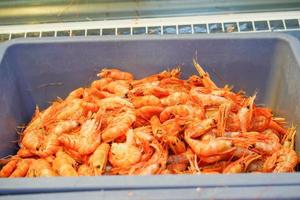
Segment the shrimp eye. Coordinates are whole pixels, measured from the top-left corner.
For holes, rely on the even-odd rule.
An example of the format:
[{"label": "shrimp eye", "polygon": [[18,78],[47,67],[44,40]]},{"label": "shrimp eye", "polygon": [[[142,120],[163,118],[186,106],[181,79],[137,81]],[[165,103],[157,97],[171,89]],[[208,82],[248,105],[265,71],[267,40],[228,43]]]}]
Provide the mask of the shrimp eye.
[{"label": "shrimp eye", "polygon": [[250,109],[250,106],[249,105],[245,108]]},{"label": "shrimp eye", "polygon": [[97,165],[96,168],[101,169],[101,165]]},{"label": "shrimp eye", "polygon": [[252,145],[249,145],[248,149],[250,150],[254,148],[255,148],[255,144],[250,144]]}]

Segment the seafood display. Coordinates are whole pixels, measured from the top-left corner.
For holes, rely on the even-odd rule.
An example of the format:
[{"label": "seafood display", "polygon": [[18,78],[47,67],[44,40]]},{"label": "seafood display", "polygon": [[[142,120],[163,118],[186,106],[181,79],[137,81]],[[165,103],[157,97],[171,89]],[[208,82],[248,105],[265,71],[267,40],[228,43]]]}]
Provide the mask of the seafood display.
[{"label": "seafood display", "polygon": [[121,175],[192,174],[269,173],[294,172],[298,162],[298,156],[294,147],[296,131],[294,126],[288,127],[285,119],[273,115],[271,109],[255,104],[256,94],[248,97],[243,91],[235,92],[227,85],[219,87],[213,82],[209,74],[193,59],[194,65],[199,74],[190,76],[187,80],[180,79],[181,72],[179,68],[168,70],[140,79],[135,79],[131,73],[121,71],[117,69],[104,69],[96,75],[100,78],[92,82],[89,87],[75,89],[64,99],[58,98],[46,109],[42,111],[37,107],[33,117],[29,124],[21,131],[19,141],[20,148],[17,153],[2,160],[3,164],[0,173],[0,177],[36,177]]}]

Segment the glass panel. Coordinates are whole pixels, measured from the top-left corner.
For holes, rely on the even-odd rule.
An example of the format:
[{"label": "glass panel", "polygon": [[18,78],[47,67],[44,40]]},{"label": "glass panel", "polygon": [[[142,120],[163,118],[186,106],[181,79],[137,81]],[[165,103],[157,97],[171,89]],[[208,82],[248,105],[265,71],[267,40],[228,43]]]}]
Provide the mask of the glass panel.
[{"label": "glass panel", "polygon": [[268,24],[268,22],[266,21],[256,21],[254,22],[255,28],[257,31],[268,30],[269,29]]},{"label": "glass panel", "polygon": [[104,0],[22,0],[0,0],[0,25],[9,24],[29,24],[55,22],[85,21],[117,19],[140,18],[176,16],[183,16],[203,14],[239,13],[246,12],[256,12],[298,10],[300,9],[300,0],[270,0],[266,1],[252,0],[226,0],[228,1],[220,0],[162,0],[116,0],[112,1]]},{"label": "glass panel", "polygon": [[215,23],[207,25],[209,26],[209,32],[212,33],[218,33],[223,32],[222,25],[221,23]]},{"label": "glass panel", "polygon": [[298,19],[288,19],[290,20],[285,20],[285,24],[287,29],[290,29],[299,28],[299,23]]},{"label": "glass panel", "polygon": [[163,29],[163,34],[176,34],[176,26],[164,26]]},{"label": "glass panel", "polygon": [[228,33],[233,32],[237,32],[238,30],[237,25],[238,24],[234,22],[232,23],[224,23],[224,28],[225,32],[230,32]]},{"label": "glass panel", "polygon": [[253,31],[253,27],[252,22],[239,22],[240,31],[243,31],[241,32],[246,31]]},{"label": "glass panel", "polygon": [[194,33],[207,33],[207,25],[205,24],[195,24],[193,25],[194,29]]},{"label": "glass panel", "polygon": [[191,25],[180,25],[178,26],[179,34],[191,34],[192,33],[192,29]]},{"label": "glass panel", "polygon": [[100,36],[100,29],[88,29],[87,31],[87,35],[90,36]]},{"label": "glass panel", "polygon": [[148,34],[155,35],[160,35],[161,33],[161,27],[159,26],[155,26],[151,27],[148,27]]}]

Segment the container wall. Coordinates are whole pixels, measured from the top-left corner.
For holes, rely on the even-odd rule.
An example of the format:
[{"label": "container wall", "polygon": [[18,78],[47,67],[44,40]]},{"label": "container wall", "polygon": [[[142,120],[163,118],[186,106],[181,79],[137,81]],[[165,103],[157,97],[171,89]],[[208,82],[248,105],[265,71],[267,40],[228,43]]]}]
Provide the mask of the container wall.
[{"label": "container wall", "polygon": [[[214,80],[220,85],[228,84],[233,85],[235,91],[245,90],[249,96],[258,91],[257,103],[265,103],[268,92],[267,86],[275,63],[274,50],[278,45],[280,39],[261,39],[257,38],[247,39],[220,38],[188,39],[181,38],[175,39],[157,39],[150,40],[128,40],[124,39],[99,41],[57,42],[16,44],[8,48],[0,69],[2,70],[1,76],[3,76],[1,87],[2,93],[6,98],[1,101],[0,112],[9,114],[3,116],[7,120],[8,115],[13,122],[8,130],[4,124],[0,127],[4,131],[0,134],[10,134],[4,141],[10,142],[17,139],[16,135],[12,136],[14,132],[13,128],[20,124],[28,122],[34,110],[36,104],[43,109],[58,97],[64,98],[71,91],[76,88],[90,84],[96,78],[96,74],[101,68],[110,67],[116,67],[133,73],[139,78],[173,67],[180,66],[182,70],[184,79],[196,72],[192,64],[192,58],[196,56],[199,62],[211,75]],[[12,151],[2,146],[0,156],[5,156]],[[287,58],[290,52],[281,51]]]}]

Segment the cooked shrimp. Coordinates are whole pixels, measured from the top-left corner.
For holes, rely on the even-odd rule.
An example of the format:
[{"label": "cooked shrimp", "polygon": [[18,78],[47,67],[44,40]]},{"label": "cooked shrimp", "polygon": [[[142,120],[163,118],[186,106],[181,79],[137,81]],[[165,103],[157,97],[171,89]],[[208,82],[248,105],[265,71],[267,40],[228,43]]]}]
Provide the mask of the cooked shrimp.
[{"label": "cooked shrimp", "polygon": [[53,169],[52,169],[50,164],[44,159],[36,159],[38,160],[33,160],[30,166],[26,176],[29,177],[50,177],[57,176],[57,175]]},{"label": "cooked shrimp", "polygon": [[82,99],[73,99],[69,101],[66,101],[65,105],[57,115],[57,120],[75,120],[79,119],[82,115],[83,113],[83,109],[82,105],[83,101]]},{"label": "cooked shrimp", "polygon": [[56,172],[58,175],[63,176],[78,176],[77,172],[75,169],[75,168],[77,164],[75,160],[70,156],[64,152],[62,151],[58,151],[56,154],[56,156],[53,162],[53,168]]},{"label": "cooked shrimp", "polygon": [[296,128],[294,126],[290,128],[287,131],[287,132],[282,139],[281,144],[283,145],[283,149],[284,148],[294,149],[295,143]]},{"label": "cooked shrimp", "polygon": [[18,150],[17,155],[20,156],[21,158],[25,158],[32,157],[36,154],[33,153],[28,149],[24,147],[22,147]]},{"label": "cooked shrimp", "polygon": [[266,159],[266,160],[263,166],[263,171],[266,172],[274,172],[278,173],[287,172],[293,172],[295,168],[298,163],[298,158],[297,154],[294,150],[287,148],[282,148],[272,155]]},{"label": "cooked shrimp", "polygon": [[114,118],[112,122],[108,125],[104,131],[103,131],[101,136],[104,142],[110,142],[119,137],[125,134],[129,129],[136,119],[135,113],[131,110],[130,109],[125,112],[122,113],[118,116]]},{"label": "cooked shrimp", "polygon": [[74,99],[82,99],[83,97],[83,96],[85,89],[81,87],[77,89],[76,89],[69,93],[69,94],[66,99],[66,101],[70,101]]},{"label": "cooked shrimp", "polygon": [[251,124],[251,128],[249,128],[253,131],[257,131],[261,132],[269,128],[270,122],[272,118],[272,114],[270,110],[271,109],[263,108],[254,108],[253,113]]},{"label": "cooked shrimp", "polygon": [[86,164],[83,164],[79,166],[78,169],[78,175],[81,176],[94,176],[94,171],[90,166]]},{"label": "cooked shrimp", "polygon": [[63,133],[69,133],[67,132],[71,131],[76,128],[80,125],[78,121],[74,120],[63,120],[65,121],[61,121],[57,123],[56,123],[52,131],[53,133],[53,134],[57,135],[61,135]]},{"label": "cooked shrimp", "polygon": [[208,73],[203,70],[203,69],[195,59],[193,59],[193,63],[200,76],[201,80],[202,78],[202,82],[204,86],[204,87],[214,89],[218,89],[218,87],[216,85],[211,79]]},{"label": "cooked shrimp", "polygon": [[191,138],[186,133],[185,135],[185,140],[189,145],[194,152],[199,156],[203,156],[206,157],[216,155],[224,154],[232,152],[234,149],[233,144],[231,141],[217,138],[218,139],[213,140],[205,141],[196,140]]},{"label": "cooked shrimp", "polygon": [[151,118],[151,117],[160,115],[161,113],[164,109],[163,107],[159,106],[145,106],[143,107],[142,107],[136,110],[136,114],[138,118],[141,118],[146,120],[150,120]]},{"label": "cooked shrimp", "polygon": [[230,109],[231,109],[231,105],[230,103],[226,103],[221,105],[220,104],[219,111],[217,122],[218,122],[217,125],[217,131],[218,129],[217,136],[222,137],[224,133],[226,128],[226,122],[229,115]]},{"label": "cooked shrimp", "polygon": [[49,134],[45,136],[44,136],[42,140],[42,141],[38,147],[36,147],[36,150],[32,151],[35,154],[43,158],[47,157],[56,153],[59,147],[59,145],[58,136],[55,134]]},{"label": "cooked shrimp", "polygon": [[177,79],[179,78],[170,77],[172,78],[167,78],[160,81],[159,86],[163,88],[165,88],[170,92],[182,92],[186,93],[189,92],[190,88],[190,86],[185,80]]},{"label": "cooked shrimp", "polygon": [[15,177],[25,177],[29,169],[30,164],[32,163],[32,159],[23,159],[21,160],[17,163],[17,164],[16,168],[10,176],[9,176],[10,178]]},{"label": "cooked shrimp", "polygon": [[132,83],[133,86],[141,85],[142,84],[152,82],[158,81],[162,80],[166,78],[170,78],[172,77],[179,78],[180,74],[181,74],[181,70],[179,68],[175,68],[168,71],[166,70],[161,72],[157,74],[152,75],[142,79],[138,80],[134,80]]},{"label": "cooked shrimp", "polygon": [[124,97],[128,92],[130,88],[130,86],[128,82],[123,80],[115,80],[117,81],[113,81],[104,86],[103,90],[106,91],[107,91],[121,97]]},{"label": "cooked shrimp", "polygon": [[100,122],[96,119],[88,119],[83,123],[81,128],[78,134],[68,135],[70,134],[63,134],[59,137],[59,141],[68,148],[72,149],[76,151],[82,155],[86,155],[91,153],[96,149],[100,142],[100,132],[99,130],[100,126]]},{"label": "cooked shrimp", "polygon": [[202,92],[202,88],[198,87],[195,87],[190,90],[190,95],[193,100],[199,103],[204,106],[212,106],[219,105],[227,103],[228,103],[232,102],[224,97],[222,97],[217,95],[211,94],[207,94]]},{"label": "cooked shrimp", "polygon": [[241,108],[238,112],[238,115],[240,122],[241,131],[246,133],[250,125],[252,119],[253,109],[254,101],[256,97],[256,95],[255,95],[251,97],[250,97],[245,104],[245,106]]},{"label": "cooked shrimp", "polygon": [[188,135],[193,138],[199,137],[211,130],[212,128],[216,127],[216,120],[211,118],[209,118],[201,121],[197,119],[189,122],[187,125],[187,129],[186,127],[185,131],[187,134]]},{"label": "cooked shrimp", "polygon": [[134,108],[134,106],[131,102],[126,99],[116,96],[114,97],[109,97],[101,100],[97,102],[100,109],[104,111],[109,110],[113,110],[124,107],[133,108]]},{"label": "cooked shrimp", "polygon": [[145,95],[147,96],[136,97],[132,99],[132,102],[135,107],[136,108],[140,108],[144,106],[160,106],[161,104],[160,99],[157,97],[153,95]]},{"label": "cooked shrimp", "polygon": [[13,157],[12,157],[6,165],[1,169],[0,173],[0,177],[9,177],[13,172],[15,170],[20,159],[19,157],[15,156]]},{"label": "cooked shrimp", "polygon": [[101,78],[100,80],[96,80],[92,82],[91,87],[92,88],[96,89],[100,91],[103,90],[104,87],[109,83],[113,81],[113,79],[111,78]]},{"label": "cooked shrimp", "polygon": [[168,137],[168,135],[164,137],[164,139],[169,146],[170,148],[174,153],[174,154],[178,154],[182,153],[186,151],[186,146],[184,142],[179,138],[175,136],[169,135]]},{"label": "cooked shrimp", "polygon": [[261,156],[256,154],[252,154],[241,158],[234,162],[228,165],[223,171],[223,173],[227,173],[225,174],[232,173],[239,173],[246,172],[247,168],[251,162],[252,162],[260,158]]},{"label": "cooked shrimp", "polygon": [[133,78],[134,78],[132,74],[128,72],[124,72],[117,69],[102,69],[100,73],[97,74],[98,77],[105,78],[111,78],[115,80],[133,80]]},{"label": "cooked shrimp", "polygon": [[162,99],[161,98],[161,103],[165,106],[171,106],[180,104],[184,104],[188,102],[189,100],[189,95],[187,93],[183,92],[176,92],[169,95],[169,96]]},{"label": "cooked shrimp", "polygon": [[109,152],[110,146],[110,145],[106,143],[101,143],[103,144],[99,145],[92,155],[90,157],[88,161],[89,166],[93,169],[94,173],[93,174],[97,175],[101,175],[104,173],[106,166]]},{"label": "cooked shrimp", "polygon": [[177,116],[178,117],[185,117],[189,116],[192,117],[195,111],[192,106],[188,105],[176,105],[174,106],[170,106],[163,110],[160,115],[160,121],[163,122],[164,122]]},{"label": "cooked shrimp", "polygon": [[129,129],[127,133],[127,139],[126,143],[112,143],[111,148],[109,154],[109,161],[112,165],[114,167],[127,167],[136,163],[141,159],[142,154],[140,149],[134,145],[133,139],[134,135],[133,129]]}]

